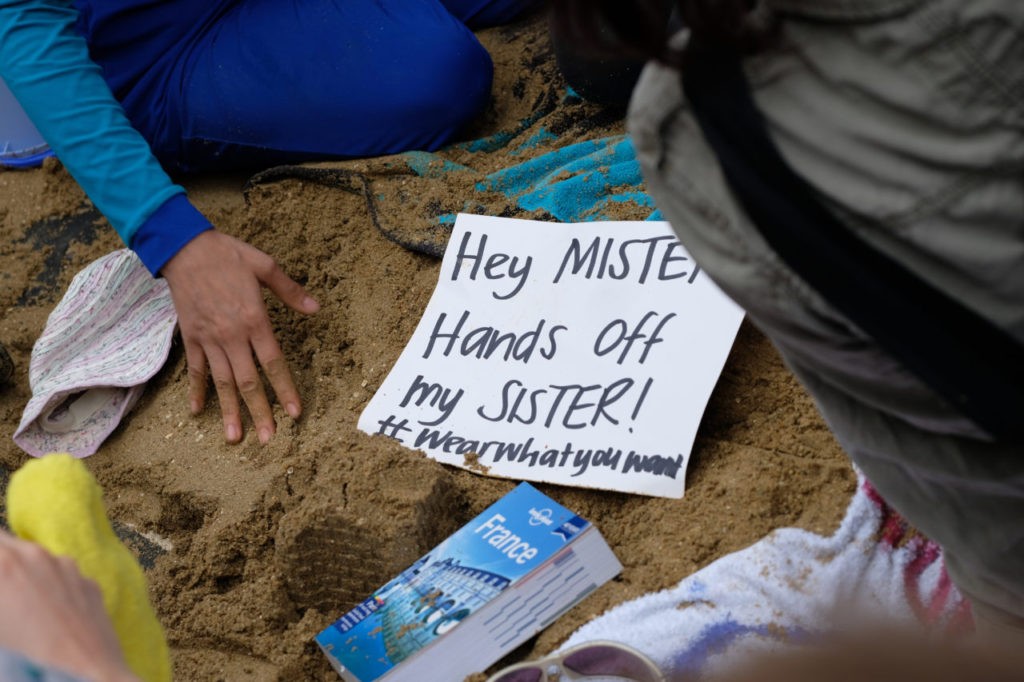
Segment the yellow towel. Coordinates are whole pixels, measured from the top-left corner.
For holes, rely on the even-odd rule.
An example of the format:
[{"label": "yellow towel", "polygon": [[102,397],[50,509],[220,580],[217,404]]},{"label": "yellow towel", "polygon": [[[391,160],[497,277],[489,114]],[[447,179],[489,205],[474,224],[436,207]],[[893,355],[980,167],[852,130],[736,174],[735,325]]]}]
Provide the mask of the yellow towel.
[{"label": "yellow towel", "polygon": [[54,554],[73,558],[82,574],[94,580],[101,588],[106,609],[112,620],[128,664],[134,673],[146,682],[168,682],[171,678],[170,656],[165,636],[149,601],[146,578],[131,552],[120,542],[107,519],[102,499],[102,490],[82,462],[66,454],[53,454],[28,462],[12,475],[7,492],[7,512],[11,529],[19,537],[39,544]]}]

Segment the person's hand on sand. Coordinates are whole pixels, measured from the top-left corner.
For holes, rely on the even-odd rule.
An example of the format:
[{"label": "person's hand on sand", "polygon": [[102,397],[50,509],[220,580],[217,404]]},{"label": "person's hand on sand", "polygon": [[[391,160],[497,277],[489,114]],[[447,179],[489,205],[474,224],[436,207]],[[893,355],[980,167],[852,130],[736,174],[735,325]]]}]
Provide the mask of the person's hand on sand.
[{"label": "person's hand on sand", "polygon": [[183,247],[161,270],[169,285],[178,316],[188,364],[190,410],[196,415],[205,405],[208,372],[212,376],[221,407],[225,436],[227,442],[237,442],[242,438],[239,393],[248,408],[260,441],[265,444],[275,432],[275,420],[253,357],[254,352],[280,402],[291,417],[296,420],[301,414],[301,403],[290,372],[273,332],[261,290],[265,285],[289,307],[306,314],[316,313],[320,306],[299,284],[286,275],[270,256],[238,239],[210,230],[200,234]]},{"label": "person's hand on sand", "polygon": [[0,602],[3,606],[0,616],[0,647],[20,654],[37,663],[89,679],[116,682],[137,681],[126,663],[114,628],[105,610],[102,594],[96,583],[82,576],[73,559],[55,556],[36,544],[18,539],[0,529]]}]

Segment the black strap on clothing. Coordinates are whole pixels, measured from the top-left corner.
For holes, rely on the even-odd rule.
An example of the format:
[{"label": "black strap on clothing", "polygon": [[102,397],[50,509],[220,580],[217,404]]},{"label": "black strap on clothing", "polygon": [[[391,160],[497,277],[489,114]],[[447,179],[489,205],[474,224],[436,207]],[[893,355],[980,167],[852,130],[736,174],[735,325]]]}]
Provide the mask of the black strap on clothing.
[{"label": "black strap on clothing", "polygon": [[789,166],[768,134],[765,122],[756,106],[738,56],[730,52],[704,52],[688,60],[683,87],[706,139],[716,154],[727,181],[754,224],[781,259],[837,309],[940,396],[999,441],[1024,441],[1024,347],[1003,329],[949,297],[858,237],[826,208],[813,188]]}]

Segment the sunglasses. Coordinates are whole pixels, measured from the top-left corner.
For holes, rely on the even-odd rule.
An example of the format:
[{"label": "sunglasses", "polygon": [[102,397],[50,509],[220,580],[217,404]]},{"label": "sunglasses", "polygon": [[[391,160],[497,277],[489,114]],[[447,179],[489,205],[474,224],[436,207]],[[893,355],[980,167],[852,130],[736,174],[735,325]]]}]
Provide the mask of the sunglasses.
[{"label": "sunglasses", "polygon": [[664,677],[654,663],[641,652],[622,644],[609,641],[595,641],[573,647],[561,653],[553,654],[540,660],[512,665],[491,676],[486,682],[550,682],[566,680],[583,680],[615,682],[664,682]]}]

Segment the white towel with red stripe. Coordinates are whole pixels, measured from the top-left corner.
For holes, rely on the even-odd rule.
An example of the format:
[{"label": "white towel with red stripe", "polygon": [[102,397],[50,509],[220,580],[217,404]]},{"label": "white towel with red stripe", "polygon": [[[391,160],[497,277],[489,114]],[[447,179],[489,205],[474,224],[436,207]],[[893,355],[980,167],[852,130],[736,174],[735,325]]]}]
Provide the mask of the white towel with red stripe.
[{"label": "white towel with red stripe", "polygon": [[706,674],[754,651],[787,647],[867,620],[888,624],[967,632],[973,628],[969,605],[946,575],[940,547],[915,531],[883,501],[870,484],[861,478],[840,528],[830,537],[792,528],[777,530],[748,548],[726,556],[681,581],[676,587],[647,595],[618,606],[583,626],[565,643],[567,647],[594,640],[609,639],[629,644],[650,656],[667,675]]}]

